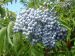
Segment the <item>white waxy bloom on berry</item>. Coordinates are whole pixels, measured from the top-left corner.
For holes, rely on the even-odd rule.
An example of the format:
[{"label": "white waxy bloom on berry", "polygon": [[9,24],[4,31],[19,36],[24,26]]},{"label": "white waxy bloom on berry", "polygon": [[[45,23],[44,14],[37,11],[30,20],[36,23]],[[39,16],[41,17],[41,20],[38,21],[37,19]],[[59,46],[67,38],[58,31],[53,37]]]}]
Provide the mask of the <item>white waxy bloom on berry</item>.
[{"label": "white waxy bloom on berry", "polygon": [[17,18],[14,26],[14,32],[19,32],[20,31],[27,36],[27,39],[30,40],[31,44],[34,44],[40,42],[44,44],[44,46],[50,47],[50,48],[54,47],[57,40],[64,39],[64,38],[67,34],[67,32],[66,28],[63,27],[60,23],[57,18],[57,15],[56,17],[54,12],[51,12],[51,9],[49,12],[49,9],[47,9],[43,11],[39,9],[36,10],[32,8],[28,8],[30,9],[26,9],[24,13],[23,11],[20,15],[21,16]]}]

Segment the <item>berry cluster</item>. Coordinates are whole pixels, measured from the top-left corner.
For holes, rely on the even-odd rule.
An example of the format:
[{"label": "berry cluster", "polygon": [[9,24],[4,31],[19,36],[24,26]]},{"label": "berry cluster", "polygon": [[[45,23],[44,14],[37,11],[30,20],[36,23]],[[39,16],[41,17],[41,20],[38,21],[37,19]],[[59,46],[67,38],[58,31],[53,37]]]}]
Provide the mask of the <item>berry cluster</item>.
[{"label": "berry cluster", "polygon": [[56,16],[55,17],[55,13],[50,11],[50,10],[47,9],[42,11],[43,10],[37,9],[38,10],[31,8],[27,9],[25,11],[21,12],[19,18],[17,18],[15,24],[14,28],[14,32],[17,32],[22,31],[22,33],[26,35],[27,37],[28,35],[27,39],[30,40],[31,44],[34,44],[40,42],[44,44],[44,46],[50,47],[54,47],[55,45],[55,43],[57,40],[64,39],[64,38],[66,35],[67,29],[62,26],[59,22]]}]

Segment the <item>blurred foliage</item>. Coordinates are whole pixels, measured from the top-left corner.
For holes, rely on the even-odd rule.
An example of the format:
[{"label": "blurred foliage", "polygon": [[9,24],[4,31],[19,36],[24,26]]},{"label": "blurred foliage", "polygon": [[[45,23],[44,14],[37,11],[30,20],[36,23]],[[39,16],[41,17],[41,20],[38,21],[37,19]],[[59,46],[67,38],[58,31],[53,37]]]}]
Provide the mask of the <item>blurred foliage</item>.
[{"label": "blurred foliage", "polygon": [[0,0],[0,5],[7,4],[5,3],[12,2],[12,0],[11,0]]},{"label": "blurred foliage", "polygon": [[2,18],[5,16],[5,9],[0,6],[0,14]]},{"label": "blurred foliage", "polygon": [[[65,4],[61,5],[60,4],[58,5],[57,6],[56,10],[59,17],[59,21],[68,29],[67,42],[69,39],[69,41],[74,38],[75,38],[75,15],[74,17],[75,13],[75,4],[74,6],[72,2],[72,5],[68,6],[65,8]],[[70,1],[70,3],[71,3],[71,2]],[[64,5],[64,6],[63,7],[63,5]]]}]

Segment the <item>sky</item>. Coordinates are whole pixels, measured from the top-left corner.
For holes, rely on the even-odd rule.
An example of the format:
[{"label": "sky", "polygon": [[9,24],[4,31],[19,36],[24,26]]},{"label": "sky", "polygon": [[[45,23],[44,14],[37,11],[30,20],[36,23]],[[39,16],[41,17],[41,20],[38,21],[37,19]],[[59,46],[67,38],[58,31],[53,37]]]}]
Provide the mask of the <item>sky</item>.
[{"label": "sky", "polygon": [[5,8],[8,8],[9,10],[15,12],[18,16],[19,14],[19,13],[21,10],[22,7],[23,9],[24,5],[20,3],[20,0],[17,0],[16,4],[14,0],[13,0],[12,5],[9,1],[8,5],[5,5]]}]

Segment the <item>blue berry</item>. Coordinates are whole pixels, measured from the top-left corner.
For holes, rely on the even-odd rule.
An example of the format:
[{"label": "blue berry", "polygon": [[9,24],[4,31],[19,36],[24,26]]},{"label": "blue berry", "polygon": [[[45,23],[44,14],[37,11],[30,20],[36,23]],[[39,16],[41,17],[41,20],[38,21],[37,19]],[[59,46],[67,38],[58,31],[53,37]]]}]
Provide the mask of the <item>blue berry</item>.
[{"label": "blue berry", "polygon": [[65,39],[63,38],[67,35],[67,31],[65,27],[62,27],[61,22],[60,24],[57,18],[58,17],[53,15],[55,15],[55,13],[50,11],[50,10],[43,11],[39,9],[36,10],[32,8],[30,8],[26,10],[19,15],[21,16],[17,18],[15,24],[14,28],[14,32],[17,32],[21,30],[23,34],[25,34],[28,38],[27,39],[31,41],[29,42],[33,45],[40,42],[44,44],[44,46],[50,47],[50,48],[54,47],[57,40]]}]

